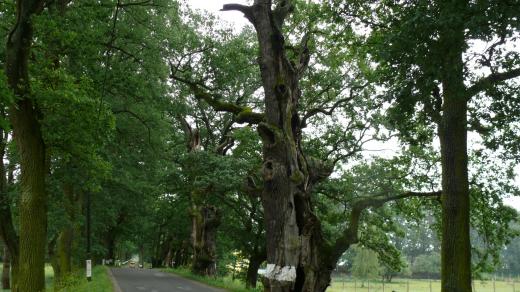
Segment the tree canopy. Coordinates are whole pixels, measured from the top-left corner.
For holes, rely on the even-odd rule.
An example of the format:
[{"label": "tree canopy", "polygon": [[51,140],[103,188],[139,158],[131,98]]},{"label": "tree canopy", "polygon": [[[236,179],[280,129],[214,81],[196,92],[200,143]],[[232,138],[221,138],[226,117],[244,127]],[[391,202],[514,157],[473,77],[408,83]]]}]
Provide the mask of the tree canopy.
[{"label": "tree canopy", "polygon": [[222,16],[229,11],[240,11],[250,24],[239,28],[206,11],[194,10],[184,2],[174,0],[118,1],[15,0],[0,3],[0,35],[6,45],[0,48],[0,155],[0,240],[6,244],[4,259],[10,259],[12,292],[44,291],[44,262],[52,263],[57,289],[66,288],[68,275],[83,266],[86,259],[112,264],[136,256],[153,266],[189,267],[193,273],[210,276],[233,274],[253,289],[261,281],[264,291],[326,291],[336,267],[362,278],[416,275],[441,276],[443,292],[471,291],[471,279],[497,270],[519,272],[514,260],[518,253],[518,212],[504,203],[504,198],[520,195],[516,168],[518,160],[520,57],[516,47],[520,30],[519,1],[348,1],[254,0],[248,5],[228,3],[222,7]]}]

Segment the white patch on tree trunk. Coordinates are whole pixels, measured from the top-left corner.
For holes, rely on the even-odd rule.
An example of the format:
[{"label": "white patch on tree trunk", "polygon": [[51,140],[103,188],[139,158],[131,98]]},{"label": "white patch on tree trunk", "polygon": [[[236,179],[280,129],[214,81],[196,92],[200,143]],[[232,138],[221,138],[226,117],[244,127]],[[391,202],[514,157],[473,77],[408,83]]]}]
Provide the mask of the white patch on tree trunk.
[{"label": "white patch on tree trunk", "polygon": [[267,266],[266,271],[264,276],[269,279],[280,281],[294,282],[296,279],[296,267],[290,266],[283,266],[285,267],[278,266],[274,264],[267,264]]}]

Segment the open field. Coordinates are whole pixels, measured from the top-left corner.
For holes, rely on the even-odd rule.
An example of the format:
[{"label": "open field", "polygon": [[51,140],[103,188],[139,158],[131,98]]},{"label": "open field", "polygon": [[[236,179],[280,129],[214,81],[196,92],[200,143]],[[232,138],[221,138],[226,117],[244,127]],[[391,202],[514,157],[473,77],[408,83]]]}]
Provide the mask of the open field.
[{"label": "open field", "polygon": [[[353,281],[352,279],[338,278],[333,278],[332,285],[327,291],[330,292],[376,292],[393,292],[439,292],[441,289],[439,280],[431,280],[431,290],[430,287],[430,280],[419,280],[395,279],[390,283],[384,283],[384,291],[382,281],[371,281],[369,288],[366,281],[364,287],[361,287],[361,281]],[[520,281],[495,281],[495,285],[493,285],[493,281],[486,281],[474,280],[474,292],[520,292]]]}]

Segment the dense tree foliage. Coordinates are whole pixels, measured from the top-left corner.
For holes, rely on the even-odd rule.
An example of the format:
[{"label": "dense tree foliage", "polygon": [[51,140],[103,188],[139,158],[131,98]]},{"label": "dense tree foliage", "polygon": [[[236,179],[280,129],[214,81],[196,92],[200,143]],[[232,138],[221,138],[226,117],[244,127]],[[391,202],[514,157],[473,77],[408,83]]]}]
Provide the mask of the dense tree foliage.
[{"label": "dense tree foliage", "polygon": [[[3,284],[16,292],[44,291],[44,262],[52,264],[56,290],[65,287],[69,274],[83,267],[85,259],[112,264],[135,257],[154,266],[189,267],[194,273],[213,276],[231,274],[255,288],[260,279],[266,291],[326,291],[338,262],[360,277],[381,276],[388,280],[397,275],[442,275],[443,292],[471,291],[471,277],[496,270],[516,271],[517,212],[503,204],[503,197],[519,195],[514,169],[518,159],[518,82],[520,58],[512,47],[519,35],[518,1],[266,1],[254,0],[251,5],[227,4],[221,9],[241,12],[251,25],[237,29],[206,12],[191,10],[184,2],[171,0],[131,1],[118,0],[84,1],[17,0],[0,2],[0,34],[5,45],[0,48],[0,240],[5,243]],[[258,269],[265,268],[265,273],[259,278]],[[355,245],[356,255],[348,250]]]}]

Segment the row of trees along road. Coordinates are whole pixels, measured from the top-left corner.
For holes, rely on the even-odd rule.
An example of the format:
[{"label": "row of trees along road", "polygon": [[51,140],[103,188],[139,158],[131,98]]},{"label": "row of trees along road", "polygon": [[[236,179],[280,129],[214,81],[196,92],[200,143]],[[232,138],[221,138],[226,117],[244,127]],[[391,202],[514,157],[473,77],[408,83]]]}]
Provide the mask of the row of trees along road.
[{"label": "row of trees along road", "polygon": [[[18,0],[0,3],[0,34],[7,45],[0,50],[0,94],[1,98],[0,235],[11,261],[11,291],[44,291],[44,260],[50,260],[55,273],[56,288],[91,255],[95,260],[125,258],[136,252],[156,265],[190,265],[194,273],[212,275],[227,270],[233,253],[248,259],[247,286],[256,286],[258,268],[266,261],[266,273],[262,279],[265,291],[325,291],[338,261],[352,245],[359,244],[378,252],[379,259],[392,268],[401,266],[400,250],[411,247],[399,222],[426,222],[441,240],[442,292],[471,291],[472,261],[476,273],[497,267],[501,248],[515,233],[508,227],[517,214],[501,202],[504,196],[518,194],[513,169],[519,157],[518,129],[520,58],[514,48],[520,26],[518,1],[357,1],[253,1],[252,5],[226,4],[222,11],[240,11],[251,24],[237,32],[208,13],[192,11],[184,4],[172,0],[118,1]],[[391,158],[365,155],[366,145],[396,144],[401,147]],[[86,252],[85,218],[87,197],[92,203],[92,254]],[[468,132],[476,138],[468,148]]]}]

